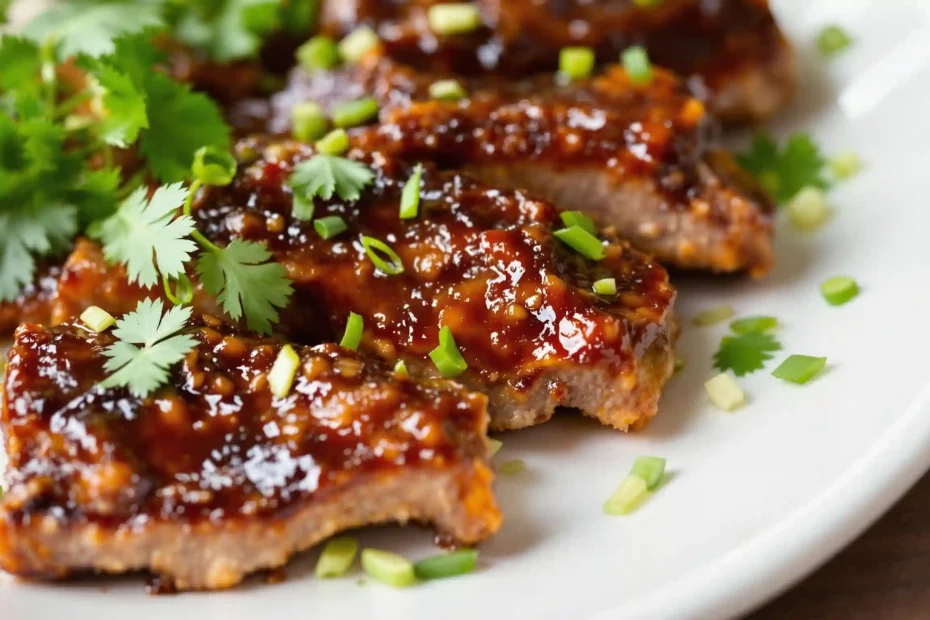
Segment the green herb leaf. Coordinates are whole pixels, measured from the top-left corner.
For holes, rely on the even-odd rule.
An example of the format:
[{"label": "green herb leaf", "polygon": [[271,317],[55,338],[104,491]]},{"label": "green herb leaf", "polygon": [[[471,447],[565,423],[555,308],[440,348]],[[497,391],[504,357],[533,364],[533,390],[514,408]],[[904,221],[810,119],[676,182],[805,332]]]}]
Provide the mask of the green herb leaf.
[{"label": "green herb leaf", "polygon": [[765,190],[770,193],[778,203],[785,203],[804,187],[809,186],[825,189],[829,188],[830,184],[826,175],[826,161],[809,135],[804,133],[797,133],[791,136],[786,143],[784,150],[780,151],[774,139],[768,133],[760,133],[755,137],[749,152],[737,156],[739,163],[750,173],[757,178]]},{"label": "green herb leaf", "polygon": [[271,324],[279,319],[278,309],[286,306],[292,292],[292,283],[287,277],[285,268],[277,262],[268,262],[272,254],[263,244],[236,239],[225,248],[205,251],[198,260],[197,271],[203,284],[209,293],[216,295],[224,311],[234,320],[238,320],[244,313],[249,328],[263,334],[271,333]]},{"label": "green herb leaf", "polygon": [[148,299],[139,302],[135,310],[118,320],[113,333],[119,340],[106,348],[102,353],[109,358],[104,367],[111,375],[100,384],[104,387],[126,387],[133,395],[141,398],[147,396],[167,381],[170,367],[179,362],[196,346],[197,342],[192,336],[178,334],[185,326],[191,315],[191,307],[173,307],[163,314],[163,304],[161,300]]},{"label": "green herb leaf", "polygon": [[77,221],[76,210],[73,206],[57,204],[45,204],[42,209],[22,209],[10,212],[0,212],[0,285],[0,301],[11,301],[19,295],[22,287],[33,281],[36,269],[35,254],[44,255],[64,248],[77,231]]},{"label": "green herb leaf", "polygon": [[149,127],[145,93],[138,89],[136,85],[129,76],[108,65],[100,64],[93,73],[103,91],[102,102],[108,112],[100,124],[100,136],[106,143],[124,148],[136,140],[141,130]]},{"label": "green herb leaf", "polygon": [[21,87],[25,84],[36,81],[41,64],[38,46],[33,42],[27,39],[6,34],[0,38],[0,91],[6,91]]},{"label": "green herb leaf", "polygon": [[374,175],[368,167],[360,163],[344,158],[331,155],[319,154],[296,165],[287,183],[307,201],[317,197],[328,200],[336,193],[343,201],[355,201],[359,199],[362,190],[373,181]]},{"label": "green herb leaf", "polygon": [[771,352],[781,350],[781,345],[774,337],[767,333],[755,331],[735,336],[725,336],[722,340],[719,348],[714,357],[714,367],[722,371],[732,370],[738,377],[763,369],[765,362],[772,358]]},{"label": "green herb leaf", "polygon": [[189,193],[181,184],[159,187],[150,200],[146,201],[147,189],[139,188],[125,200],[114,215],[103,221],[91,231],[93,237],[102,241],[105,258],[110,262],[126,264],[128,279],[148,288],[161,281],[158,274],[172,278],[184,273],[184,264],[189,261],[196,245],[189,237],[194,228],[194,222],[190,217],[182,215],[174,217],[187,198]]},{"label": "green herb leaf", "polygon": [[281,16],[281,0],[219,0],[211,2],[188,2],[176,23],[174,34],[181,41],[208,53],[215,61],[224,62],[256,56],[261,46],[264,35],[278,27]]}]

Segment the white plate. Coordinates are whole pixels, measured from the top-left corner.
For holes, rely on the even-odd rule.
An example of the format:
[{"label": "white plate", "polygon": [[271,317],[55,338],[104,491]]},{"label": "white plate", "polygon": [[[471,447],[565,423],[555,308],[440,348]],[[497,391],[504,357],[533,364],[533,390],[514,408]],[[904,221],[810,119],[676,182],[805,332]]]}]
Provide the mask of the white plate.
[{"label": "white plate", "polygon": [[[0,617],[14,619],[63,617],[84,620],[106,617],[191,620],[213,617],[235,620],[276,615],[330,618],[448,619],[683,618],[721,617],[741,613],[798,579],[859,533],[915,481],[930,463],[930,350],[928,272],[930,265],[930,148],[927,104],[930,100],[930,3],[904,0],[781,0],[777,11],[801,54],[805,86],[792,114],[778,128],[810,130],[829,153],[853,148],[868,161],[864,174],[834,190],[835,219],[819,233],[803,236],[781,225],[775,272],[762,282],[706,279],[681,282],[680,309],[684,318],[710,305],[731,304],[742,314],[772,313],[781,319],[784,351],[829,356],[829,372],[807,386],[796,388],[760,372],[741,381],[752,401],[737,413],[725,414],[708,406],[701,383],[711,375],[710,357],[725,328],[685,329],[680,346],[688,368],[669,385],[658,419],[643,434],[623,435],[571,416],[529,431],[506,435],[500,459],[525,458],[527,472],[499,480],[497,490],[506,519],[502,531],[482,548],[480,571],[473,575],[397,591],[369,580],[361,587],[355,577],[323,582],[309,577],[316,553],[307,554],[292,565],[288,582],[273,586],[256,585],[225,594],[147,597],[138,578],[102,587],[99,581],[57,586],[24,584],[0,576]],[[604,517],[600,506],[639,454],[665,455],[675,475],[641,510],[626,518]],[[429,533],[415,529],[386,528],[362,532],[362,541],[417,557],[432,552]],[[828,64],[810,50],[817,29],[829,22],[843,23],[857,38],[850,52]],[[818,282],[841,272],[854,275],[863,286],[863,295],[842,308],[831,308],[819,297]]]}]

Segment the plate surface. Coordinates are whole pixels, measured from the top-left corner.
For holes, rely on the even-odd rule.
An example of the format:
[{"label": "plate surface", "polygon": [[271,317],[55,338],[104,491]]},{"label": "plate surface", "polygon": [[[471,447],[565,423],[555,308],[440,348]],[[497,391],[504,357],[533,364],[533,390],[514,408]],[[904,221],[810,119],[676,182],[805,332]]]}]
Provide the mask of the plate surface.
[{"label": "plate surface", "polygon": [[[669,384],[658,419],[643,433],[625,436],[570,415],[533,430],[506,435],[498,460],[525,459],[527,471],[498,480],[497,490],[506,519],[501,533],[482,548],[480,571],[473,575],[397,591],[357,576],[326,582],[309,577],[317,554],[310,551],[291,565],[287,582],[269,587],[256,582],[233,593],[147,597],[138,578],[50,586],[20,583],[0,575],[0,616],[12,619],[67,617],[71,620],[95,620],[101,616],[159,620],[242,619],[299,613],[301,617],[413,619],[717,618],[742,613],[802,576],[860,532],[906,490],[930,464],[930,305],[930,208],[926,206],[930,159],[926,106],[930,98],[930,3],[913,0],[782,0],[773,4],[798,49],[803,80],[800,98],[774,129],[782,136],[794,129],[810,131],[829,154],[854,149],[868,162],[864,173],[831,192],[835,218],[819,232],[805,236],[780,225],[776,270],[761,283],[741,279],[679,278],[680,311],[685,329],[679,347],[688,367]],[[784,350],[768,369],[790,352],[829,356],[828,372],[804,388],[785,384],[762,372],[740,380],[751,401],[735,414],[710,408],[701,383],[712,375],[709,361],[725,327],[691,328],[686,319],[702,308],[729,303],[742,315],[769,313],[781,318]],[[600,506],[641,453],[666,456],[674,477],[635,514],[621,519],[603,516]],[[417,529],[381,528],[361,532],[362,544],[395,550],[416,558],[432,553],[430,533]],[[811,42],[824,23],[841,23],[857,38],[852,50],[828,64],[812,51]],[[864,291],[844,308],[830,308],[819,295],[818,282],[835,274],[855,275]]]}]

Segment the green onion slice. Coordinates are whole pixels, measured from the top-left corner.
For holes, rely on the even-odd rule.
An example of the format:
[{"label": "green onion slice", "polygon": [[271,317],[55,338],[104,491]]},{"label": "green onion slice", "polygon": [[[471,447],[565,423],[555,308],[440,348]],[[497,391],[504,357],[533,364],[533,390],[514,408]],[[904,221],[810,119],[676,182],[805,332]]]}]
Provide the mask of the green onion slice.
[{"label": "green onion slice", "polygon": [[783,361],[771,374],[777,378],[790,382],[803,385],[822,372],[826,365],[827,358],[793,354]]},{"label": "green onion slice", "polygon": [[563,224],[567,227],[577,226],[583,229],[592,235],[597,236],[597,231],[595,225],[591,219],[579,211],[564,211],[559,214]]},{"label": "green onion slice", "polygon": [[731,330],[735,333],[741,335],[752,332],[763,332],[772,330],[778,327],[778,322],[777,318],[769,316],[757,316],[753,317],[749,317],[733,321],[730,325]]},{"label": "green onion slice", "polygon": [[599,239],[580,226],[574,225],[568,228],[558,230],[553,233],[560,240],[587,258],[594,260],[602,260],[605,255],[604,247]]},{"label": "green onion slice", "polygon": [[367,52],[378,45],[380,41],[378,36],[369,26],[359,26],[339,42],[338,49],[340,54],[345,61],[349,63],[356,63],[364,57]]},{"label": "green onion slice", "polygon": [[447,80],[440,80],[431,84],[429,88],[429,96],[433,99],[448,101],[457,101],[466,97],[467,93],[462,85],[456,80],[449,79]]},{"label": "green onion slice", "polygon": [[398,375],[405,377],[409,375],[407,367],[403,360],[398,360],[394,367],[393,372]]},{"label": "green onion slice", "polygon": [[312,102],[304,102],[294,106],[291,117],[292,123],[292,134],[295,139],[304,142],[311,142],[319,139],[326,134],[328,123],[325,112],[319,104]]},{"label": "green onion slice", "polygon": [[329,578],[343,576],[352,565],[358,549],[358,541],[350,537],[337,537],[328,541],[321,553],[315,569],[315,575],[319,578]]},{"label": "green onion slice", "polygon": [[830,278],[823,282],[820,287],[822,295],[830,305],[836,306],[843,305],[857,296],[860,290],[856,280],[848,276],[836,276]]},{"label": "green onion slice", "polygon": [[841,180],[849,179],[859,173],[863,166],[862,160],[857,153],[851,151],[847,151],[832,158],[827,162],[835,178]]},{"label": "green onion slice", "polygon": [[631,82],[635,84],[644,85],[650,83],[653,77],[652,67],[646,50],[641,46],[633,46],[625,50],[621,56],[621,62]]},{"label": "green onion slice", "polygon": [[720,306],[707,309],[699,313],[693,317],[692,322],[694,326],[702,327],[714,325],[730,318],[735,314],[733,308],[726,306]]},{"label": "green onion slice", "polygon": [[192,168],[193,177],[204,185],[209,186],[226,186],[230,184],[236,175],[237,163],[232,154],[225,150],[214,147],[203,147],[195,152]]},{"label": "green onion slice", "polygon": [[364,322],[363,317],[353,312],[350,312],[347,322],[344,334],[340,342],[340,346],[355,351],[357,350],[362,337],[364,326]]},{"label": "green onion slice", "polygon": [[297,60],[303,68],[309,71],[318,70],[329,70],[336,66],[339,62],[339,51],[335,42],[331,39],[323,35],[315,36],[299,47],[296,53]]},{"label": "green onion slice", "polygon": [[376,117],[379,109],[377,101],[370,96],[360,99],[342,104],[332,110],[332,119],[335,126],[339,128],[348,128],[363,125],[370,121]]},{"label": "green onion slice", "polygon": [[348,134],[341,128],[332,131],[316,142],[315,146],[318,151],[323,154],[335,156],[343,154],[349,147],[349,141]]},{"label": "green onion slice", "polygon": [[465,34],[476,30],[482,26],[481,17],[477,5],[472,2],[459,2],[433,5],[429,8],[427,16],[429,26],[432,32],[443,35]]},{"label": "green onion slice", "polygon": [[593,289],[596,294],[604,296],[612,296],[617,294],[616,280],[613,278],[605,278],[595,281],[593,284]]},{"label": "green onion slice", "polygon": [[843,51],[851,45],[852,39],[848,33],[842,28],[836,25],[829,25],[821,30],[817,38],[817,47],[824,56],[831,57]]},{"label": "green onion slice", "polygon": [[646,482],[648,490],[655,490],[661,482],[664,475],[666,463],[666,459],[653,456],[641,456],[635,460],[630,472],[631,475],[639,476]]},{"label": "green onion slice", "polygon": [[561,49],[559,59],[559,73],[569,79],[576,80],[585,78],[590,76],[593,71],[595,63],[595,54],[593,49],[589,47],[567,47]]},{"label": "green onion slice", "polygon": [[414,566],[409,560],[397,554],[377,549],[364,549],[361,554],[361,563],[364,571],[374,579],[398,588],[412,586],[416,581]]},{"label": "green onion slice", "polygon": [[462,575],[472,572],[476,567],[478,555],[478,551],[474,549],[460,549],[453,552],[439,555],[419,561],[414,564],[414,570],[416,577],[423,580],[438,579]]},{"label": "green onion slice", "polygon": [[633,511],[648,495],[648,486],[645,480],[641,477],[636,475],[630,474],[623,481],[614,493],[608,498],[603,507],[605,514],[613,516],[627,514]]},{"label": "green onion slice", "polygon": [[315,205],[313,201],[300,193],[294,193],[292,200],[292,216],[296,219],[303,221],[310,221],[313,217]]},{"label": "green onion slice", "polygon": [[347,225],[343,218],[339,216],[328,216],[314,220],[314,228],[319,236],[324,239],[329,239],[342,233],[347,230]]},{"label": "green onion slice", "polygon": [[512,475],[522,473],[526,468],[525,461],[518,459],[510,460],[500,464],[498,468],[499,473],[503,475]]},{"label": "green onion slice", "polygon": [[808,186],[803,188],[789,201],[787,208],[790,221],[798,230],[807,231],[814,230],[822,225],[829,218],[829,211],[823,191],[815,187]]},{"label": "green onion slice", "polygon": [[[163,276],[163,287],[167,298],[175,305],[186,305],[192,302],[194,293],[193,284],[190,279],[186,274],[182,273],[176,278],[171,278],[167,276]],[[173,284],[177,286],[172,290]]]},{"label": "green onion slice", "polygon": [[487,439],[488,447],[488,457],[491,458],[497,454],[503,445],[502,441],[491,438]]},{"label": "green onion slice", "polygon": [[280,351],[269,373],[267,378],[270,389],[273,395],[277,398],[286,398],[290,392],[293,382],[300,364],[300,357],[291,345],[284,345]]},{"label": "green onion slice", "polygon": [[440,330],[439,337],[439,345],[429,354],[431,359],[441,375],[447,378],[452,378],[458,376],[468,368],[467,362],[464,359],[459,350],[449,327],[445,326]]},{"label": "green onion slice", "polygon": [[[400,258],[394,250],[387,244],[376,238],[363,235],[361,239],[362,244],[369,258],[379,270],[388,275],[397,275],[404,272],[404,266]],[[390,262],[386,261],[378,254],[380,252],[387,256]]]},{"label": "green onion slice", "polygon": [[90,329],[95,332],[100,333],[115,325],[116,319],[110,314],[98,306],[89,306],[80,316],[80,320]]},{"label": "green onion slice", "polygon": [[719,408],[726,411],[731,411],[742,405],[745,401],[745,396],[742,390],[731,375],[726,373],[722,373],[705,382],[705,389],[712,403]]},{"label": "green onion slice", "polygon": [[417,217],[420,200],[420,186],[422,178],[423,168],[421,164],[417,164],[412,175],[405,184],[402,193],[399,214],[400,219],[412,219]]}]

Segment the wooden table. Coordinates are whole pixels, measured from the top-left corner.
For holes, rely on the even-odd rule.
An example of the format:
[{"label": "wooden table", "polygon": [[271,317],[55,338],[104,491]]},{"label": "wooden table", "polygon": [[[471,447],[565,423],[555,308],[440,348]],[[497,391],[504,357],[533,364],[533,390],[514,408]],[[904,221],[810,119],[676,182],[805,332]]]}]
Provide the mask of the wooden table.
[{"label": "wooden table", "polygon": [[751,620],[826,620],[873,619],[886,620],[930,618],[930,474],[927,474],[891,511],[854,543],[817,572],[789,591],[751,616]]}]

